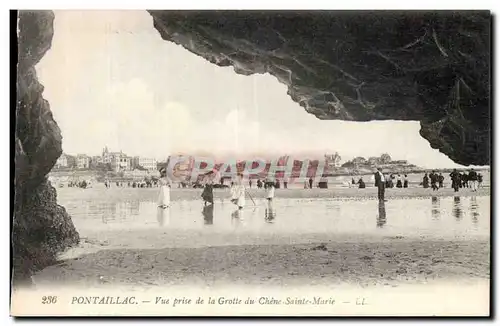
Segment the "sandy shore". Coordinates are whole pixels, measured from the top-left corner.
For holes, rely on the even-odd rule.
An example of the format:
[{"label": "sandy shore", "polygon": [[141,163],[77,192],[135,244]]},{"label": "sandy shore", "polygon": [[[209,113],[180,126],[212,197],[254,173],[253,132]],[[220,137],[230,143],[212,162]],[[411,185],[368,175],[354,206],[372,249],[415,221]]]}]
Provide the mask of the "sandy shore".
[{"label": "sandy shore", "polygon": [[[156,200],[159,192],[159,188],[116,188],[106,189],[103,187],[99,187],[98,192],[96,188],[85,189],[73,188],[58,188],[58,200],[62,205],[69,198],[75,199],[75,193],[78,193],[78,199],[85,200],[127,200],[131,199],[138,200]],[[377,198],[377,189],[373,187],[363,189],[353,188],[342,188],[323,189],[276,189],[275,194],[275,198],[315,198],[348,199],[358,200],[371,199]],[[488,196],[490,193],[490,187],[482,187],[476,193],[466,188],[456,192],[449,188],[443,188],[437,191],[421,188],[395,188],[387,189],[385,194],[386,199],[403,198],[428,198],[432,197],[467,196]],[[172,188],[171,195],[171,200],[175,201],[180,200],[201,200],[202,189],[190,189]],[[248,194],[254,198],[264,199],[267,192],[263,189],[259,189],[253,188],[248,190]],[[214,199],[229,199],[229,189],[214,189]]]},{"label": "sandy shore", "polygon": [[268,285],[291,286],[295,285],[352,284],[363,286],[379,285],[394,286],[404,283],[413,283],[422,284],[435,280],[449,281],[454,279],[483,280],[489,279],[489,240],[449,241],[402,239],[396,237],[373,241],[357,241],[341,239],[332,239],[323,242],[299,244],[219,246],[196,248],[127,249],[106,249],[63,261],[58,265],[47,268],[35,276],[36,285],[60,285],[97,286],[101,284],[148,286],[173,285],[216,286],[229,284],[234,285]]}]

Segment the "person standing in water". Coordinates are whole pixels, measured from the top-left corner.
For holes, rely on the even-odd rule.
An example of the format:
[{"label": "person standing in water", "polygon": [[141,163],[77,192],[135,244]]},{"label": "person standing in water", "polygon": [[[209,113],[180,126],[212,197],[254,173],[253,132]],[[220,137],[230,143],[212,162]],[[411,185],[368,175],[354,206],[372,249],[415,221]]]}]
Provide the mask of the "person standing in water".
[{"label": "person standing in water", "polygon": [[408,178],[407,174],[405,174],[403,180],[403,188],[408,188]]},{"label": "person standing in water", "polygon": [[201,196],[204,201],[204,206],[206,206],[208,201],[212,206],[214,204],[213,191],[213,181],[214,171],[210,172],[206,175],[204,189]]},{"label": "person standing in water", "polygon": [[455,169],[450,173],[450,177],[452,181],[452,187],[456,193],[457,191],[458,193],[459,189],[461,180],[460,181],[460,176],[459,172]]},{"label": "person standing in water", "polygon": [[429,186],[429,178],[427,173],[426,172],[423,178],[423,188],[428,188]]},{"label": "person standing in water", "polygon": [[438,179],[439,187],[439,188],[443,188],[444,186],[444,175],[443,177],[442,173],[439,173]]},{"label": "person standing in water", "polygon": [[238,206],[239,211],[240,210],[244,207],[245,203],[245,187],[243,183],[243,175],[240,173],[238,173],[236,183],[235,181],[231,189],[231,202]]},{"label": "person standing in water", "polygon": [[402,188],[403,184],[402,186],[402,182],[400,174],[397,175],[397,180],[396,187],[398,188]]},{"label": "person standing in water", "polygon": [[158,207],[164,209],[170,207],[170,191],[171,185],[170,181],[167,176],[166,169],[167,168],[161,168],[160,171],[160,190],[158,198]]},{"label": "person standing in water", "polygon": [[429,177],[431,181],[431,186],[433,191],[438,190],[438,181],[439,177],[437,173],[435,171],[431,171],[433,172],[429,175]]},{"label": "person standing in water", "polygon": [[384,176],[382,172],[380,166],[379,168],[378,166],[377,171],[374,176],[375,178],[375,185],[378,189],[378,197],[379,201],[385,201],[385,191],[386,181]]},{"label": "person standing in water", "polygon": [[483,181],[483,177],[481,173],[478,173],[477,177],[478,179],[478,188],[482,188],[481,187]]}]

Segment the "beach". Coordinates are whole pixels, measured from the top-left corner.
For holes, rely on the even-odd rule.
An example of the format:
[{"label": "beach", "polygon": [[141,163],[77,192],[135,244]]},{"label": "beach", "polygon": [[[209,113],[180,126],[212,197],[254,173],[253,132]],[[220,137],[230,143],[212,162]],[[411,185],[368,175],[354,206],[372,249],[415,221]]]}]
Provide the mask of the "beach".
[{"label": "beach", "polygon": [[263,199],[264,190],[250,189],[255,205],[247,198],[248,208],[242,210],[241,216],[234,216],[234,207],[228,202],[228,190],[215,190],[215,207],[208,213],[199,199],[202,189],[172,189],[172,206],[167,215],[159,217],[155,204],[158,189],[134,189],[130,188],[94,189],[58,188],[58,200],[70,213],[81,237],[80,245],[61,254],[60,263],[42,270],[33,277],[37,286],[59,285],[96,286],[104,284],[135,287],[185,285],[205,287],[231,285],[261,285],[280,286],[338,284],[355,284],[359,286],[383,286],[396,287],[402,284],[425,284],[429,282],[489,280],[490,257],[489,214],[489,188],[482,188],[476,193],[463,189],[457,194],[451,189],[432,190],[416,188],[386,190],[388,201],[381,207],[375,198],[377,189],[277,189],[273,210],[274,220],[269,221],[266,203]]}]

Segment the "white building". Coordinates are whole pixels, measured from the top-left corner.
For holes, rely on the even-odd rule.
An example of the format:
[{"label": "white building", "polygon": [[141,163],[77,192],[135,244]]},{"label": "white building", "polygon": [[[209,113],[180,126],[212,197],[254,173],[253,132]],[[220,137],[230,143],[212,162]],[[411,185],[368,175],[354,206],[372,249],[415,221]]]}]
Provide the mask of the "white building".
[{"label": "white building", "polygon": [[55,166],[55,168],[64,168],[68,167],[68,159],[67,155],[63,153],[57,160]]},{"label": "white building", "polygon": [[331,167],[336,168],[340,167],[341,156],[336,153],[334,154],[326,154],[324,155],[325,159],[325,162],[328,167]]},{"label": "white building", "polygon": [[152,171],[157,169],[157,160],[153,158],[149,158],[139,157],[138,164],[149,171]]},{"label": "white building", "polygon": [[88,169],[90,166],[90,157],[84,154],[78,154],[77,157],[77,168],[80,169]]},{"label": "white building", "polygon": [[112,153],[111,165],[114,171],[118,172],[121,171],[129,171],[131,168],[131,158],[122,153]]},{"label": "white building", "polygon": [[107,164],[109,163],[115,172],[128,171],[132,169],[132,158],[129,157],[121,151],[119,152],[110,152],[108,148],[104,147],[102,154],[102,163]]}]

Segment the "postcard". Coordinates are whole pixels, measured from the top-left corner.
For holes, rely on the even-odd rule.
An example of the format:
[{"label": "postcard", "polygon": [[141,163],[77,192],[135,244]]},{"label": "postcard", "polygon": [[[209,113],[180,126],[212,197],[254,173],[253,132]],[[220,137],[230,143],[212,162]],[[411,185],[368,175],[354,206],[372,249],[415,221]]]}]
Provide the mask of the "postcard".
[{"label": "postcard", "polygon": [[490,316],[491,173],[490,60],[491,13],[487,11],[326,11],[20,10],[17,16],[18,57],[16,86],[14,175],[14,212],[12,226],[11,316]]}]

